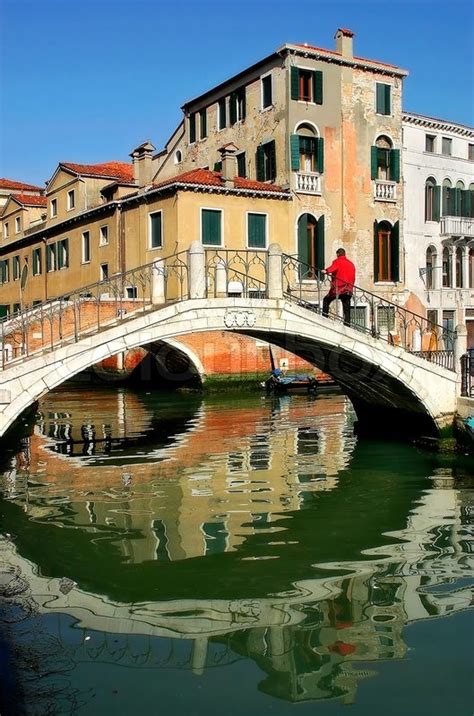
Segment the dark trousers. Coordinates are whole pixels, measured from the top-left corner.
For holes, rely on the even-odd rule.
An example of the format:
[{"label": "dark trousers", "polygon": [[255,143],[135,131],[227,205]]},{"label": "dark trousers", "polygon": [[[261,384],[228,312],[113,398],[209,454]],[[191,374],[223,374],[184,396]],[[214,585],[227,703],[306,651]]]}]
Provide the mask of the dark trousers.
[{"label": "dark trousers", "polygon": [[351,293],[343,293],[338,296],[329,293],[323,298],[322,311],[322,315],[328,317],[329,308],[330,304],[338,297],[341,301],[343,308],[344,325],[350,326],[350,306],[352,295]]}]

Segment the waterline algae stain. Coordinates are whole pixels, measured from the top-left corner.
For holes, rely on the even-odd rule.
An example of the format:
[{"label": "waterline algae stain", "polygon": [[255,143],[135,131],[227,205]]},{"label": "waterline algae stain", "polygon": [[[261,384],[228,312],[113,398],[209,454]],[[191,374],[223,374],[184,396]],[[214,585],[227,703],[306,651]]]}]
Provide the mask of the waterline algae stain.
[{"label": "waterline algae stain", "polygon": [[169,395],[119,388],[72,390],[66,386],[41,400],[35,428],[6,447],[1,468],[0,617],[2,652],[2,714],[125,714],[148,711],[169,714],[243,714],[344,713],[349,702],[355,714],[387,713],[469,714],[473,575],[469,537],[473,495],[471,463],[461,457],[432,454],[405,444],[359,440],[354,435],[352,406],[342,395],[275,397]]}]

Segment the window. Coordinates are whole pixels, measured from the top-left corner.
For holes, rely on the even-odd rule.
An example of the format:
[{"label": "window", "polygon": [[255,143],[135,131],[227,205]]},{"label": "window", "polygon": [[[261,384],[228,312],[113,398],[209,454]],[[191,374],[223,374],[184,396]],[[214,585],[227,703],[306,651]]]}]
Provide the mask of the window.
[{"label": "window", "polygon": [[151,213],[149,215],[149,247],[153,249],[162,247],[162,211]]},{"label": "window", "polygon": [[290,76],[291,92],[291,99],[300,101],[311,102],[317,104],[323,104],[323,76],[321,71],[317,71],[295,67],[292,67]]},{"label": "window", "polygon": [[371,176],[373,180],[400,182],[400,151],[397,149],[393,149],[391,140],[385,136],[381,136],[377,138],[375,146],[371,146]]},{"label": "window", "polygon": [[108,279],[109,275],[108,265],[109,264],[105,263],[100,265],[100,280],[103,281]]},{"label": "window", "polygon": [[455,192],[453,188],[449,179],[445,179],[443,183],[442,204],[442,212],[443,216],[455,216]]},{"label": "window", "polygon": [[91,232],[87,231],[82,234],[82,263],[89,263],[91,258],[90,247],[90,233]]},{"label": "window", "polygon": [[67,238],[60,240],[57,244],[57,269],[67,268],[69,265],[69,241]]},{"label": "window", "polygon": [[17,255],[13,257],[12,262],[12,268],[13,280],[18,280],[20,277],[20,257],[21,256]]},{"label": "window", "polygon": [[50,205],[50,216],[52,217],[56,217],[57,215],[57,199],[52,199]]},{"label": "window", "polygon": [[451,156],[452,154],[452,139],[444,137],[442,139],[442,154],[447,156]]},{"label": "window", "polygon": [[318,276],[320,270],[324,269],[325,263],[325,220],[324,215],[317,219],[309,213],[305,213],[299,217],[297,226],[298,258],[301,263],[299,280],[315,280]]},{"label": "window", "polygon": [[374,224],[374,282],[394,282],[399,281],[399,222],[396,222],[392,227],[388,221],[376,222]]},{"label": "window", "polygon": [[4,239],[8,239],[9,235],[9,225],[7,221],[5,224],[4,222],[3,233]]},{"label": "window", "polygon": [[469,275],[468,280],[469,288],[474,288],[474,248],[470,248],[469,250],[468,259],[468,273]]},{"label": "window", "polygon": [[222,246],[222,210],[206,209],[201,209],[201,240],[203,245]]},{"label": "window", "polygon": [[436,250],[432,247],[428,247],[426,251],[425,278],[426,289],[430,290],[435,288],[433,269],[436,268],[436,264],[437,256]]},{"label": "window", "polygon": [[384,115],[391,115],[391,85],[382,83],[376,83],[376,113]]},{"label": "window", "polygon": [[137,298],[138,294],[137,287],[135,286],[128,286],[130,287],[126,287],[126,298],[130,299],[134,299]]},{"label": "window", "polygon": [[246,116],[246,100],[245,87],[244,87],[230,94],[230,100],[229,106],[230,114],[230,124],[232,125],[237,122],[244,121]]},{"label": "window", "polygon": [[267,214],[247,213],[247,243],[249,248],[266,248],[267,242]]},{"label": "window", "polygon": [[175,154],[174,163],[176,164],[180,164],[182,161],[182,152],[179,150],[177,150]]},{"label": "window", "polygon": [[32,272],[33,276],[41,274],[42,270],[42,261],[41,248],[34,248],[32,254]]},{"label": "window", "polygon": [[448,247],[443,248],[442,261],[442,287],[452,287],[452,259],[451,252]]},{"label": "window", "polygon": [[392,331],[395,326],[395,306],[377,306],[377,323],[379,331],[386,332]]},{"label": "window", "polygon": [[270,141],[257,147],[256,162],[257,181],[273,181],[276,177],[276,161],[275,140]]},{"label": "window", "polygon": [[57,248],[55,243],[46,245],[46,268],[47,272],[51,272],[56,270],[57,264]]},{"label": "window", "polygon": [[262,77],[261,83],[262,105],[262,109],[268,108],[272,106],[272,75],[270,74]]},{"label": "window", "polygon": [[196,140],[196,115],[197,114],[193,113],[189,116],[189,142],[193,144]]},{"label": "window", "polygon": [[15,220],[15,233],[19,233],[21,229],[21,219],[20,217],[16,217]]},{"label": "window", "polygon": [[464,287],[464,282],[463,259],[463,250],[460,246],[456,248],[455,261],[456,287],[460,288]]},{"label": "window", "polygon": [[224,129],[227,125],[226,108],[226,97],[219,99],[218,106],[218,129],[220,130]]},{"label": "window", "polygon": [[236,155],[237,165],[237,176],[245,178],[246,176],[246,157],[245,152],[240,152],[240,153]]},{"label": "window", "polygon": [[436,309],[428,309],[427,312],[427,319],[429,326],[430,330],[433,330],[438,324],[438,310]]},{"label": "window", "polygon": [[434,153],[435,152],[436,142],[436,136],[427,134],[426,136],[425,134],[425,151],[430,153]]},{"label": "window", "polygon": [[5,259],[0,261],[0,281],[3,285],[3,283],[7,283],[9,280],[9,259]]},{"label": "window", "polygon": [[207,111],[204,107],[199,113],[200,121],[200,139],[203,139],[207,137]]},{"label": "window", "polygon": [[440,194],[441,190],[439,186],[437,186],[434,178],[431,177],[426,180],[425,187],[425,221],[439,221],[440,217]]},{"label": "window", "polygon": [[75,206],[75,192],[74,190],[70,190],[67,194],[67,209],[70,210],[74,208]]},{"label": "window", "polygon": [[322,173],[324,168],[324,140],[315,136],[312,128],[306,128],[305,125],[298,128],[298,134],[290,135],[291,163],[293,171],[299,171],[307,173],[316,172]]},{"label": "window", "polygon": [[99,244],[102,246],[109,244],[108,226],[104,226],[100,227],[99,232]]},{"label": "window", "polygon": [[468,159],[472,161],[474,161],[474,144],[469,144],[468,147]]}]

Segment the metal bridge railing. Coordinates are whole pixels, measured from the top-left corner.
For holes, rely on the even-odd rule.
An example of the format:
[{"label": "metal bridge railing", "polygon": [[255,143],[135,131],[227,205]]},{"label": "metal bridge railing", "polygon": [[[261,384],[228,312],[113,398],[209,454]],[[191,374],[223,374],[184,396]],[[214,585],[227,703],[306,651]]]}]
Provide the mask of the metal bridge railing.
[{"label": "metal bridge railing", "polygon": [[474,349],[469,349],[461,358],[461,397],[474,397]]},{"label": "metal bridge railing", "polygon": [[[354,285],[351,306],[351,327],[394,345],[399,345],[410,352],[454,372],[454,344],[455,334],[394,302]],[[283,290],[286,297],[312,311],[321,313],[323,299],[329,290],[331,279],[320,270],[290,255],[282,254]],[[329,318],[343,322],[343,317],[337,312],[338,302],[334,301],[329,312]]]},{"label": "metal bridge railing", "polygon": [[267,277],[268,273],[267,250],[230,250],[217,248],[205,250],[206,284],[206,297],[211,298],[233,295],[251,298],[265,298],[267,294]]}]

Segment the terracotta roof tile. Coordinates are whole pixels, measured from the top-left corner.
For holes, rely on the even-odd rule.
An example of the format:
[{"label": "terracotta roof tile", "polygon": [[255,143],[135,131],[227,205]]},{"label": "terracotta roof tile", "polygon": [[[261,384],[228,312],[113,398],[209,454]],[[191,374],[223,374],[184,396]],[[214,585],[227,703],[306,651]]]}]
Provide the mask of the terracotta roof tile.
[{"label": "terracotta roof tile", "polygon": [[41,187],[11,180],[4,178],[0,178],[0,189],[10,189],[20,191],[29,191],[44,192],[44,187]]},{"label": "terracotta roof tile", "polygon": [[24,205],[31,206],[47,206],[47,198],[43,196],[30,196],[22,194],[12,194],[11,197],[20,203]]},{"label": "terracotta roof tile", "polygon": [[82,164],[61,162],[60,166],[64,167],[78,174],[87,176],[104,178],[121,180],[127,183],[133,182],[134,177],[133,170],[133,164],[124,162],[112,161],[114,162],[108,162],[90,165],[86,164]]},{"label": "terracotta roof tile", "polygon": [[[302,43],[297,43],[293,46],[309,50],[311,50],[340,57],[342,58],[342,53],[337,51]],[[378,65],[389,67],[396,69],[402,69],[395,65],[377,60],[355,56],[352,58],[343,58],[345,59],[352,59],[356,62],[361,62],[365,63],[367,62]]]},{"label": "terracotta roof tile", "polygon": [[[189,184],[208,186],[224,187],[224,181],[221,173],[205,169],[199,168],[170,178],[158,183],[154,183],[154,187],[162,187],[176,183]],[[234,183],[235,189],[242,189],[271,192],[284,192],[283,188],[277,185],[247,179],[240,177],[235,177]]]}]

